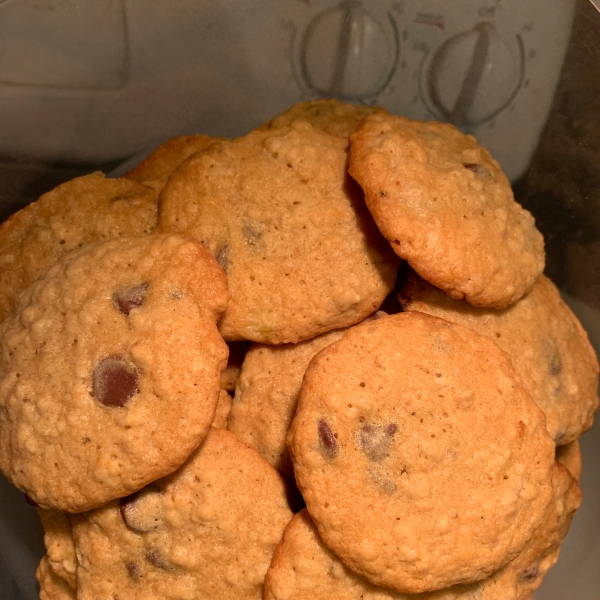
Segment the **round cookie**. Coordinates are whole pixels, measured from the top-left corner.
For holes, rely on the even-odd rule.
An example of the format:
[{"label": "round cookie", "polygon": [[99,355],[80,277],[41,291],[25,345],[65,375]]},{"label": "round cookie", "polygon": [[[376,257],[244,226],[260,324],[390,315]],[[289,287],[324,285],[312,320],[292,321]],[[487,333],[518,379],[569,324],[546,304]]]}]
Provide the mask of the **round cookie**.
[{"label": "round cookie", "polygon": [[386,110],[380,107],[375,107],[364,105],[354,105],[334,99],[320,99],[296,103],[289,109],[262,125],[259,129],[278,129],[286,127],[297,121],[305,121],[328,134],[347,139],[356,129],[362,120],[367,116],[373,114],[388,114]]},{"label": "round cookie", "polygon": [[208,600],[261,600],[264,578],[276,547],[292,515],[285,498],[285,486],[276,471],[251,448],[226,431],[213,428],[202,445],[176,473],[149,486],[139,494],[74,517],[74,534],[79,561],[78,576],[78,600],[112,600],[115,590],[122,599],[159,599],[202,598]]},{"label": "round cookie", "polygon": [[545,258],[542,236],[536,228],[532,215],[514,201],[509,182],[496,161],[470,135],[464,135],[450,124],[409,120],[403,117],[377,114],[365,118],[350,140],[349,173],[364,189],[367,204],[378,226],[397,254],[406,260],[422,277],[454,298],[464,299],[477,306],[503,308],[515,302],[531,289],[538,275],[543,271]]},{"label": "round cookie", "polygon": [[177,469],[204,438],[214,417],[220,387],[219,378],[227,359],[227,348],[216,328],[216,322],[227,306],[228,295],[224,273],[201,244],[186,236],[157,234],[141,237],[125,237],[89,245],[64,256],[18,297],[13,311],[0,328],[0,467],[13,484],[28,494],[38,505],[77,513],[130,493]]},{"label": "round cookie", "polygon": [[287,439],[298,486],[324,543],[353,571],[377,585],[408,593],[419,593],[483,579],[518,555],[541,521],[551,496],[550,470],[554,461],[554,446],[546,431],[543,414],[530,398],[507,356],[492,340],[469,329],[415,312],[388,316],[356,326],[314,358],[305,374],[297,410]]},{"label": "round cookie", "polygon": [[36,578],[40,587],[40,600],[76,600],[77,594],[76,589],[72,587],[53,570],[48,558],[46,554],[41,560],[36,571]]},{"label": "round cookie", "polygon": [[199,134],[179,137],[168,141],[157,148],[141,163],[126,173],[123,177],[127,179],[135,180],[154,189],[157,193],[163,189],[172,173],[188,158],[197,152],[205,149],[220,138],[216,138]]},{"label": "round cookie", "polygon": [[72,588],[76,589],[76,577],[77,563],[69,514],[60,511],[37,509],[37,510],[44,532],[44,543],[46,550],[46,559],[51,569]]},{"label": "round cookie", "polygon": [[84,243],[108,239],[124,235],[138,235],[150,233],[156,225],[158,197],[155,191],[134,181],[123,179],[108,179],[101,173],[95,173],[65,182],[13,215],[0,225],[0,322],[6,318],[17,295],[39,276],[41,272],[64,254],[79,247]]},{"label": "round cookie", "polygon": [[551,281],[543,275],[539,277],[530,293],[509,308],[499,311],[474,307],[466,302],[452,299],[413,273],[399,296],[405,310],[426,313],[470,328],[495,340],[497,344],[511,356],[514,368],[523,380],[533,399],[545,414],[548,431],[557,445],[566,444],[574,440],[591,427],[595,410],[598,406],[598,362],[593,349],[577,318],[561,298],[557,289]]},{"label": "round cookie", "polygon": [[364,579],[348,570],[338,558],[324,545],[307,511],[303,510],[294,516],[286,528],[283,537],[276,551],[265,580],[265,591],[264,600],[304,600],[308,598],[316,600],[516,600],[516,591],[513,580],[503,574],[504,569],[477,583],[465,585],[459,585],[437,591],[418,594],[405,594],[381,587],[374,586]]},{"label": "round cookie", "polygon": [[175,172],[161,194],[159,229],[164,232],[186,232],[202,242],[226,271],[232,300],[218,327],[227,341],[246,339],[271,344],[295,342],[359,322],[377,309],[394,285],[399,261],[377,229],[365,206],[361,190],[346,176],[347,140],[326,134],[305,122],[295,122],[289,128],[254,132],[230,142],[219,142],[191,158]]},{"label": "round cookie", "polygon": [[243,364],[227,426],[239,439],[251,445],[273,466],[280,472],[287,482],[294,482],[294,473],[285,442],[286,435],[294,415],[303,376],[311,360],[319,351],[340,338],[345,331],[335,330],[300,343],[275,346],[255,344],[250,347]]}]

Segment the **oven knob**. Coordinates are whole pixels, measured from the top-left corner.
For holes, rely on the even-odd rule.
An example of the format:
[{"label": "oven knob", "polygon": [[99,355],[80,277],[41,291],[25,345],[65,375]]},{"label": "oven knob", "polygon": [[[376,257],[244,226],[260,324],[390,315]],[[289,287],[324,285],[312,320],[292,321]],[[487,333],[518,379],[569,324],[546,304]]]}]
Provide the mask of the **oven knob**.
[{"label": "oven knob", "polygon": [[384,89],[393,74],[399,54],[399,40],[393,20],[389,15],[374,15],[357,0],[343,0],[340,4],[317,14],[308,25],[301,40],[300,55],[300,64],[305,85],[312,91],[324,96],[354,100],[374,97]]},{"label": "oven knob", "polygon": [[439,47],[431,60],[426,78],[426,93],[436,110],[444,119],[458,126],[475,126],[487,121],[508,106],[520,88],[524,77],[524,54],[520,35],[509,41],[499,35],[492,22],[479,22],[473,29],[452,36]]}]

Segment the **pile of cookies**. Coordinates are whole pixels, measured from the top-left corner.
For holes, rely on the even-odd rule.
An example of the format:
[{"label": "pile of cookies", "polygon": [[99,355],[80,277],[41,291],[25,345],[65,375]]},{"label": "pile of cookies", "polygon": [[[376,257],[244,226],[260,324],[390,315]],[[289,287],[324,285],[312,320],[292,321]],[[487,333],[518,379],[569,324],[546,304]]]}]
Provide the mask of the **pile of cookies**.
[{"label": "pile of cookies", "polygon": [[554,562],[581,498],[578,437],[590,427],[598,404],[598,362],[584,331],[544,271],[544,243],[531,215],[514,201],[509,182],[489,153],[449,124],[412,121],[375,108],[324,100],[299,104],[243,137],[229,141],[198,135],[169,141],[119,180],[96,173],[62,184],[0,225],[0,470],[39,508],[47,552],[37,570],[41,600],[209,599],[527,600]]}]

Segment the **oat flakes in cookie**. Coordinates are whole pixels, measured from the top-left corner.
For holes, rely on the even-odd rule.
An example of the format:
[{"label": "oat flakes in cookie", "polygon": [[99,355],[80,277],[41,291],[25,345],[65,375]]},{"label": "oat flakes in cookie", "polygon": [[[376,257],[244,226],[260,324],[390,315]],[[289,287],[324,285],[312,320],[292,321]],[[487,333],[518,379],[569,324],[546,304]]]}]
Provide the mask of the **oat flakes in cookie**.
[{"label": "oat flakes in cookie", "polygon": [[80,564],[78,570],[78,600],[112,600],[115,592],[121,600],[201,598],[207,600],[262,600],[264,578],[276,547],[292,514],[286,502],[284,484],[275,470],[251,448],[226,431],[211,429],[204,443],[176,473],[149,486],[136,495],[74,517],[74,536]]},{"label": "oat flakes in cookie", "polygon": [[0,328],[0,467],[10,481],[42,507],[80,512],[133,492],[152,481],[176,470],[203,440],[214,417],[220,388],[219,379],[227,359],[227,347],[215,327],[228,302],[225,274],[201,244],[186,236],[156,234],[142,237],[126,237],[86,246],[63,257],[18,297],[13,311]]},{"label": "oat flakes in cookie", "polygon": [[85,243],[109,239],[124,235],[140,235],[150,233],[156,225],[158,196],[154,190],[137,182],[124,179],[110,179],[99,173],[93,173],[62,184],[10,217],[0,225],[0,322],[6,318],[17,295],[61,256]]},{"label": "oat flakes in cookie", "polygon": [[463,301],[454,300],[413,273],[399,296],[405,310],[426,313],[470,328],[495,340],[499,346],[511,356],[514,368],[523,380],[533,399],[545,414],[548,431],[558,446],[573,441],[592,426],[594,413],[598,406],[598,363],[594,350],[577,318],[561,298],[556,286],[544,274],[539,277],[530,293],[512,306],[500,311],[475,307]]},{"label": "oat flakes in cookie", "polygon": [[334,99],[318,99],[295,104],[287,110],[263,125],[258,129],[278,129],[289,126],[295,121],[305,121],[328,134],[344,138],[348,138],[356,129],[362,120],[367,116],[373,114],[387,114],[386,110],[380,107],[375,107],[364,105],[354,105]]},{"label": "oat flakes in cookie", "polygon": [[346,174],[347,140],[326,134],[305,122],[295,122],[288,128],[258,131],[228,142],[219,142],[192,157],[173,174],[161,195],[159,229],[164,232],[186,232],[204,244],[226,271],[232,299],[219,327],[225,339],[231,341],[247,339],[272,344],[295,342],[359,322],[377,309],[394,285],[399,261],[377,229],[364,203],[362,192]]},{"label": "oat flakes in cookie", "polygon": [[157,148],[141,163],[126,173],[123,177],[127,179],[135,180],[152,188],[158,193],[163,189],[172,173],[189,157],[199,151],[206,149],[215,141],[219,139],[204,135],[197,134],[195,135],[178,137],[168,141]]},{"label": "oat flakes in cookie", "polygon": [[503,308],[515,302],[531,289],[538,275],[543,271],[545,258],[543,238],[535,226],[533,216],[514,201],[509,182],[497,163],[484,148],[480,147],[472,136],[464,135],[451,125],[435,122],[412,121],[403,117],[378,114],[366,117],[350,140],[349,173],[363,188],[368,206],[378,226],[397,254],[408,261],[419,275],[454,298],[464,298],[473,305],[497,308]]},{"label": "oat flakes in cookie", "polygon": [[288,441],[297,483],[324,543],[352,570],[372,583],[406,593],[418,593],[484,579],[517,555],[540,523],[551,497],[551,468],[554,461],[554,445],[545,428],[545,420],[512,367],[509,356],[490,339],[464,327],[414,312],[388,316],[353,327],[339,340],[321,351],[307,368]]}]

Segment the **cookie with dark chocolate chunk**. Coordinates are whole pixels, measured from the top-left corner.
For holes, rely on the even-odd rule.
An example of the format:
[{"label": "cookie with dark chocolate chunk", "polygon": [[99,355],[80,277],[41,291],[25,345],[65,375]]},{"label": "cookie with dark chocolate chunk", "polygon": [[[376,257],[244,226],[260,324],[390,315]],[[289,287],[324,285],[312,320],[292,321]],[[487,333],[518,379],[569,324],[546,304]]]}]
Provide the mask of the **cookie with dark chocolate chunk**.
[{"label": "cookie with dark chocolate chunk", "polygon": [[292,514],[286,502],[285,487],[277,472],[253,449],[240,441],[229,432],[212,428],[203,444],[177,472],[152,484],[137,494],[73,518],[75,542],[79,561],[77,585],[79,600],[112,599],[114,591],[123,599],[159,598],[163,599],[200,598],[211,600],[261,600],[265,575],[276,547]]},{"label": "cookie with dark chocolate chunk", "polygon": [[542,520],[552,495],[551,470],[554,460],[554,445],[546,430],[543,414],[531,399],[505,352],[491,339],[462,326],[414,312],[382,317],[351,328],[343,337],[317,354],[305,373],[296,413],[287,439],[297,483],[322,540],[348,568],[374,584],[406,593],[425,592],[484,579],[518,555]]},{"label": "cookie with dark chocolate chunk", "polygon": [[503,308],[515,302],[528,292],[543,269],[545,260],[543,238],[535,226],[532,215],[515,202],[509,182],[496,161],[469,135],[464,135],[450,124],[412,120],[398,116],[376,114],[366,117],[350,139],[349,171],[364,190],[367,204],[378,226],[397,254],[409,263],[419,275],[454,298],[464,299],[476,306]]},{"label": "cookie with dark chocolate chunk", "polygon": [[18,297],[12,312],[0,328],[0,467],[9,479],[42,507],[75,512],[84,511],[138,490],[146,484],[177,469],[204,438],[214,418],[220,387],[220,374],[227,360],[227,348],[215,324],[226,308],[228,296],[224,272],[200,244],[187,236],[154,234],[142,237],[126,237],[89,245],[64,256]]}]

